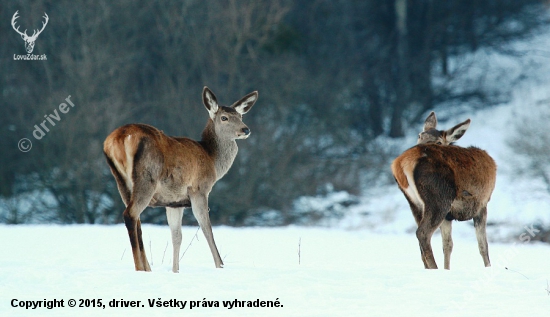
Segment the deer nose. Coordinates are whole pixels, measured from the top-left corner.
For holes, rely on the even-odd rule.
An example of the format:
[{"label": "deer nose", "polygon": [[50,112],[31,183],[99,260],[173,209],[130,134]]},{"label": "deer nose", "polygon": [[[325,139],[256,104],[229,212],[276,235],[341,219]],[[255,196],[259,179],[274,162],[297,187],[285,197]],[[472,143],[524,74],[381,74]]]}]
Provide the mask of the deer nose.
[{"label": "deer nose", "polygon": [[250,129],[248,128],[242,128],[242,132],[246,135],[249,135],[250,133]]}]

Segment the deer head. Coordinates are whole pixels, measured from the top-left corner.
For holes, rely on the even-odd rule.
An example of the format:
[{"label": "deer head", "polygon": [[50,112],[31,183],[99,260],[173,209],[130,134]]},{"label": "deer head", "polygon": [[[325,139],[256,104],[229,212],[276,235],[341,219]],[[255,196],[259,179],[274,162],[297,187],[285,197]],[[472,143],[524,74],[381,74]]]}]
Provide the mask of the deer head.
[{"label": "deer head", "polygon": [[423,131],[419,134],[417,144],[423,144],[434,143],[440,145],[451,145],[463,136],[466,131],[469,127],[470,123],[470,119],[467,120],[447,130],[436,130],[437,122],[436,113],[432,111],[426,119],[424,126]]},{"label": "deer head", "polygon": [[250,130],[242,121],[242,116],[248,112],[255,103],[258,97],[258,93],[254,92],[250,93],[239,100],[229,107],[222,106],[218,105],[217,99],[213,92],[208,87],[204,87],[203,92],[203,102],[214,125],[216,133],[220,138],[237,139],[246,139],[250,134]]},{"label": "deer head", "polygon": [[25,48],[28,54],[32,53],[35,45],[35,42],[39,34],[43,31],[49,20],[48,14],[44,13],[46,15],[43,17],[46,21],[41,23],[44,25],[42,27],[38,32],[38,30],[34,30],[32,36],[28,36],[26,33],[26,29],[24,32],[19,31],[19,27],[16,28],[16,19],[19,18],[18,13],[18,11],[16,11],[12,18],[11,24],[13,28],[17,33],[21,35],[22,38],[25,42]]}]

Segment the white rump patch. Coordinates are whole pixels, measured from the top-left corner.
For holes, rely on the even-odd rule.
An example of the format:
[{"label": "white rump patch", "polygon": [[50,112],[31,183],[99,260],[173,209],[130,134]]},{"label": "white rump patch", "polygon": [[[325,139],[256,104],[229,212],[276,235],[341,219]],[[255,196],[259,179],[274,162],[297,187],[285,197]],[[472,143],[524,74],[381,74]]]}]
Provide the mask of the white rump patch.
[{"label": "white rump patch", "polygon": [[412,203],[416,205],[418,207],[423,211],[425,206],[423,201],[420,196],[415,183],[414,178],[410,171],[406,170],[404,172],[406,176],[409,185],[405,190],[406,195],[408,196]]}]

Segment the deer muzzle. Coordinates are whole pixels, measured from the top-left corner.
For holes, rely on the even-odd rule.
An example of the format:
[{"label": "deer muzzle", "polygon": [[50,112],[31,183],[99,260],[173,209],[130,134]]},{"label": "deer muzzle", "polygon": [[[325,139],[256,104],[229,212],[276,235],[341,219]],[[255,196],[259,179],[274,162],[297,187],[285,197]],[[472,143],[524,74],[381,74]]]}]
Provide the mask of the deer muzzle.
[{"label": "deer muzzle", "polygon": [[251,133],[249,128],[247,127],[243,127],[240,132],[237,133],[237,137],[240,139],[247,139],[250,134]]}]

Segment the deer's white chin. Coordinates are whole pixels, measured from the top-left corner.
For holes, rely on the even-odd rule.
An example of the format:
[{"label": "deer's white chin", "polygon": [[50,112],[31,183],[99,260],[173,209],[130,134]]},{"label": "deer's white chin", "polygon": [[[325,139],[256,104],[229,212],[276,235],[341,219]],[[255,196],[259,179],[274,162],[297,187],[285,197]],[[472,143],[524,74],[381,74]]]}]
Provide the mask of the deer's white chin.
[{"label": "deer's white chin", "polygon": [[249,137],[250,133],[248,134],[237,134],[237,139],[247,139]]}]

